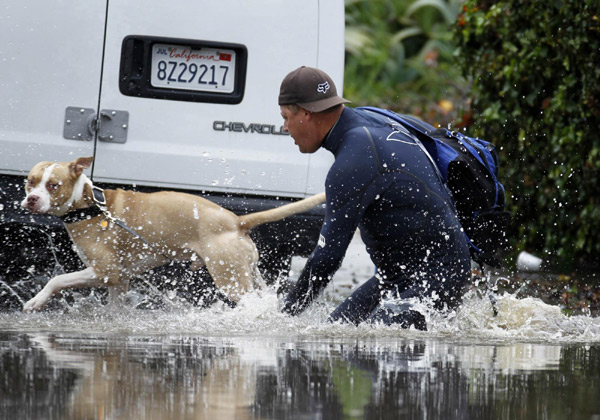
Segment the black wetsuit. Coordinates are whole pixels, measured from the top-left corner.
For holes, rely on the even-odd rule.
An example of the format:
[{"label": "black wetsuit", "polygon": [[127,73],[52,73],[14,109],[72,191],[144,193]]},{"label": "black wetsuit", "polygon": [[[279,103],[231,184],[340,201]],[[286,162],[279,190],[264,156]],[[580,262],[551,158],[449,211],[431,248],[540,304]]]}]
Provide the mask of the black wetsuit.
[{"label": "black wetsuit", "polygon": [[340,265],[357,227],[368,252],[377,269],[375,275],[360,287],[331,314],[330,319],[359,323],[372,317],[382,298],[386,296],[405,298],[432,298],[435,308],[454,307],[460,302],[462,289],[470,275],[469,246],[456,216],[449,194],[436,173],[432,163],[410,134],[387,118],[371,112],[346,107],[340,117],[323,142],[323,146],[336,156],[326,180],[327,208],[319,243],[307,262],[296,284],[286,297],[283,311],[292,314],[300,313],[325,288]]}]

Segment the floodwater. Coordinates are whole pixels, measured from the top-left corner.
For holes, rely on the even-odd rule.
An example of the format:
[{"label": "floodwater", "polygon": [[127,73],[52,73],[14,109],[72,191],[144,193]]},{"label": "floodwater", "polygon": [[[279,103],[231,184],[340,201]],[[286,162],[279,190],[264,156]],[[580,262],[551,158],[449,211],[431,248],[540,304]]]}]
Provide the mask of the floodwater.
[{"label": "floodwater", "polygon": [[[600,420],[600,319],[586,315],[566,316],[559,309],[532,298],[518,298],[508,293],[498,296],[496,317],[489,299],[475,291],[468,293],[460,310],[445,318],[427,312],[429,331],[425,332],[382,326],[331,325],[325,321],[336,301],[347,295],[354,284],[366,279],[373,270],[355,243],[327,294],[296,319],[281,314],[275,292],[267,291],[245,297],[237,308],[230,309],[218,303],[205,310],[175,303],[157,310],[139,309],[127,304],[101,305],[92,295],[78,300],[64,310],[27,314],[15,312],[0,314],[0,419],[443,419],[575,419]],[[303,262],[295,260],[293,270],[297,273]]]}]

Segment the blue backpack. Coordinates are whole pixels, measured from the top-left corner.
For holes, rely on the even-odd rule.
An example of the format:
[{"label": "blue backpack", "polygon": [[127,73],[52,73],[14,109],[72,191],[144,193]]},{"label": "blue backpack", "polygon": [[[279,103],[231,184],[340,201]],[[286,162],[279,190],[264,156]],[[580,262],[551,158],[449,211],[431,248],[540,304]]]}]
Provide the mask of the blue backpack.
[{"label": "blue backpack", "polygon": [[417,137],[437,168],[439,176],[450,191],[458,217],[470,243],[472,257],[476,262],[499,266],[499,261],[494,254],[508,243],[505,233],[511,216],[505,210],[505,191],[503,186],[498,180],[498,158],[493,144],[480,139],[468,137],[458,132],[442,128],[438,129],[415,118],[404,115],[400,115],[388,110],[372,107],[358,108],[383,115],[398,123]]}]

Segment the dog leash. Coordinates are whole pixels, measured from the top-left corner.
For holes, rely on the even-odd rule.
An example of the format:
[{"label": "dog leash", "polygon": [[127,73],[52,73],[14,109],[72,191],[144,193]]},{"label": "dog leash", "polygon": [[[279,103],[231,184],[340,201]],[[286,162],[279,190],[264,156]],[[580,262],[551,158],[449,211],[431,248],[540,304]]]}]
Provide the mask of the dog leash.
[{"label": "dog leash", "polygon": [[[121,220],[113,216],[107,207],[106,198],[103,189],[92,185],[92,196],[94,205],[85,209],[74,210],[61,217],[64,223],[71,223],[92,218],[103,214],[107,221],[123,229],[140,241],[149,248],[159,255],[167,259],[172,264],[176,264],[182,266],[181,262],[175,260],[162,252],[150,243],[138,233]],[[215,296],[233,309],[238,305],[217,288]]]}]

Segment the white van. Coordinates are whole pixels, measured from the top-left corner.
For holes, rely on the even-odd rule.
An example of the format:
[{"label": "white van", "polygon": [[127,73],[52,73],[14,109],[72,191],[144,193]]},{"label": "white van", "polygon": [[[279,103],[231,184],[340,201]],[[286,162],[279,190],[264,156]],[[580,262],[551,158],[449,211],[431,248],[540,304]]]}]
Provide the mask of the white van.
[{"label": "white van", "polygon": [[[47,234],[54,236],[58,247],[64,246],[60,220],[51,217],[33,216],[20,209],[24,176],[40,160],[67,161],[80,156],[94,156],[94,164],[88,174],[99,186],[130,188],[146,191],[169,189],[201,194],[238,213],[256,211],[323,191],[324,178],[333,158],[325,151],[303,156],[283,129],[277,101],[280,81],[290,71],[304,64],[326,70],[339,86],[343,86],[344,34],[344,4],[342,0],[306,0],[299,2],[276,0],[161,1],[149,0],[3,0],[0,16],[0,220],[4,269],[48,256]],[[260,228],[255,233],[265,267],[285,270],[291,255],[306,255],[313,249],[325,210],[321,209]]]}]

